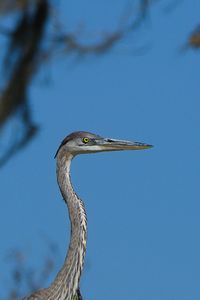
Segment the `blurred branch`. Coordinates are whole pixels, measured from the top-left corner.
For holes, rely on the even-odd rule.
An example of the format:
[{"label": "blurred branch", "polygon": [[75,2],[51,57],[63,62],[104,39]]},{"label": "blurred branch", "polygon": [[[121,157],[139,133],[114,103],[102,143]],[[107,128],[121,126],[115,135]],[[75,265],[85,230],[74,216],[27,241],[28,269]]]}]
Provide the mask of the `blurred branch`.
[{"label": "blurred branch", "polygon": [[27,261],[25,253],[19,250],[14,249],[6,259],[11,265],[10,280],[9,278],[11,288],[8,292],[6,299],[9,300],[21,300],[25,294],[29,294],[47,284],[51,277],[51,276],[55,269],[56,261],[55,257],[58,257],[58,253],[55,251],[55,247],[53,253],[47,243],[47,253],[45,257],[44,262],[40,270],[36,272],[36,270]]},{"label": "blurred branch", "polygon": [[[52,48],[55,50],[57,44],[58,46],[61,45],[64,53],[71,53],[80,55],[97,54],[95,55],[102,54],[109,51],[121,40],[126,37],[130,33],[134,31],[139,27],[146,17],[149,9],[150,0],[140,0],[137,12],[136,18],[133,22],[129,19],[134,16],[127,16],[123,17],[123,24],[120,24],[118,29],[110,33],[108,32],[104,34],[100,41],[88,44],[81,43],[76,33],[65,33],[57,35],[54,39],[54,43]],[[53,53],[50,50],[49,53]]]},{"label": "blurred branch", "polygon": [[167,4],[164,8],[164,12],[168,14],[174,11],[184,0],[172,0],[171,2],[170,0],[168,4],[167,2]]},{"label": "blurred branch", "polygon": [[[31,19],[27,11],[24,11],[21,19],[18,24],[18,25],[11,38],[10,45],[6,58],[5,58],[8,63],[8,57],[13,55],[15,51],[19,46],[20,50],[20,54],[18,59],[13,68],[11,76],[9,81],[6,87],[2,93],[0,99],[0,125],[1,127],[4,123],[16,109],[18,106],[27,101],[27,88],[33,75],[36,70],[36,59],[39,51],[39,47],[41,42],[44,30],[44,26],[46,23],[46,19],[48,15],[48,6],[47,1],[43,0],[38,3],[35,11]],[[27,17],[29,19],[28,25],[24,26],[25,19],[27,23]]]},{"label": "blurred branch", "polygon": [[200,47],[200,25],[198,25],[195,29],[190,35],[188,39],[188,46],[189,46],[194,49],[199,49]]},{"label": "blurred branch", "polygon": [[[15,29],[11,35],[8,49],[4,61],[11,74],[7,84],[3,91],[1,92],[0,101],[0,128],[5,125],[11,116],[21,110],[21,119],[26,131],[20,142],[18,142],[14,145],[12,145],[0,159],[0,165],[3,165],[10,157],[27,144],[30,139],[32,138],[36,131],[36,125],[33,123],[28,102],[27,91],[33,76],[37,70],[37,60],[41,43],[44,35],[44,31],[48,15],[48,3],[46,0],[36,1],[35,10],[31,14],[26,8],[22,13],[21,17],[18,22]],[[16,56],[18,54],[14,63],[11,62],[11,58]]]},{"label": "blurred branch", "polygon": [[21,10],[26,8],[31,1],[32,0],[0,0],[0,14],[5,15],[5,14],[9,14],[17,10]]},{"label": "blurred branch", "polygon": [[181,52],[185,52],[187,50],[191,49],[195,50],[199,50],[200,48],[200,25],[198,25],[191,33],[188,38],[187,41],[180,49]]}]

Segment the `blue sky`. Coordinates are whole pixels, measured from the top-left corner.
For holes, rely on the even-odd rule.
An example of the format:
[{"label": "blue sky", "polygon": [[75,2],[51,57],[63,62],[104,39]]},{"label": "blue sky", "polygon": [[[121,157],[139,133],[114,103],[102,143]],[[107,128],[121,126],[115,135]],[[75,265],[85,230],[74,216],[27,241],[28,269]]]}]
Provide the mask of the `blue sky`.
[{"label": "blue sky", "polygon": [[[199,154],[200,150],[199,127],[200,129],[199,75],[200,65],[199,52],[188,51],[184,55],[179,51],[189,33],[199,21],[200,2],[194,1],[183,1],[170,15],[164,12],[165,4],[170,2],[154,4],[151,14],[139,31],[122,42],[112,51],[104,56],[76,60],[62,58],[44,68],[31,87],[31,103],[35,120],[40,126],[40,132],[30,145],[9,162],[0,172],[1,189],[0,216],[0,234],[2,243],[0,249],[1,268],[0,279],[8,277],[9,264],[3,259],[11,248],[17,247],[25,250],[31,263],[39,269],[46,250],[43,234],[59,245],[60,256],[56,258],[58,270],[64,258],[70,232],[67,212],[56,183],[54,154],[61,140],[69,133],[76,130],[86,130],[108,137],[129,139],[152,144],[156,146],[149,151],[95,154],[76,157],[72,165],[72,179],[77,192],[85,202],[88,215],[88,245],[85,269],[81,283],[84,299],[91,300],[110,299],[159,300],[194,300],[200,298],[200,242],[199,238],[200,216],[199,188],[200,172]],[[84,22],[88,31],[92,33],[115,28],[124,6],[124,0],[97,1],[60,1],[63,23],[74,29],[78,22]],[[149,44],[148,50],[143,56],[133,55],[133,50]],[[44,78],[50,78],[49,84],[43,84]]]}]

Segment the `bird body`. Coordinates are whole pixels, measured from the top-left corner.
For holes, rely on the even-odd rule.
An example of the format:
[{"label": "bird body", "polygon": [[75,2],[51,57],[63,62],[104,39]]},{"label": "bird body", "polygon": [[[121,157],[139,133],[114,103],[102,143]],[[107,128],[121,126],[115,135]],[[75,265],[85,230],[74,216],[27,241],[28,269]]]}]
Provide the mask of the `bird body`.
[{"label": "bird body", "polygon": [[87,219],[84,204],[75,192],[71,183],[70,174],[70,167],[72,159],[78,154],[98,152],[105,151],[146,149],[152,146],[142,143],[110,139],[105,139],[95,134],[79,131],[81,132],[75,132],[66,137],[61,144],[56,153],[57,163],[57,179],[60,190],[64,200],[68,208],[71,225],[71,235],[69,247],[63,266],[50,286],[47,288],[42,289],[35,292],[31,295],[23,299],[26,300],[82,300],[79,287],[80,279],[83,268],[86,250],[87,232]]}]

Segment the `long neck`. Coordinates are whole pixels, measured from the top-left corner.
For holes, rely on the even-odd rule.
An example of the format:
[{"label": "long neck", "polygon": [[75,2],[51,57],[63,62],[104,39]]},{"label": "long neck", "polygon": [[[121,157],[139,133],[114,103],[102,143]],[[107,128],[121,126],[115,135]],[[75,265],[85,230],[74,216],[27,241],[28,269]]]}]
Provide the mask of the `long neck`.
[{"label": "long neck", "polygon": [[70,243],[66,258],[63,267],[57,275],[54,281],[48,290],[49,290],[50,299],[68,300],[72,300],[78,288],[81,274],[83,267],[85,255],[86,247],[87,227],[87,223],[86,214],[83,202],[78,198],[73,189],[70,178],[70,166],[72,158],[72,155],[64,156],[59,155],[57,159],[57,178],[61,193],[68,207],[70,220],[71,224],[71,234]]}]

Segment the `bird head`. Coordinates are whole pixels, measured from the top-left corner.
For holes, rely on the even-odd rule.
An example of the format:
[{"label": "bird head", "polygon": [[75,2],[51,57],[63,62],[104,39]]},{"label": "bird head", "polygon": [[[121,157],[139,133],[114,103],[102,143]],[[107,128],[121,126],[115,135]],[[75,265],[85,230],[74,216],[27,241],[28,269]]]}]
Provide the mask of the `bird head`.
[{"label": "bird head", "polygon": [[134,150],[138,150],[147,149],[152,147],[152,145],[146,144],[144,143],[131,141],[114,139],[110,138],[104,138],[98,135],[87,132],[81,131],[77,131],[79,132],[74,132],[69,135],[63,140],[56,153],[55,157],[57,156],[59,152],[66,153],[64,152],[69,153],[73,156],[77,155],[78,154],[83,154],[99,152],[108,151]]}]

